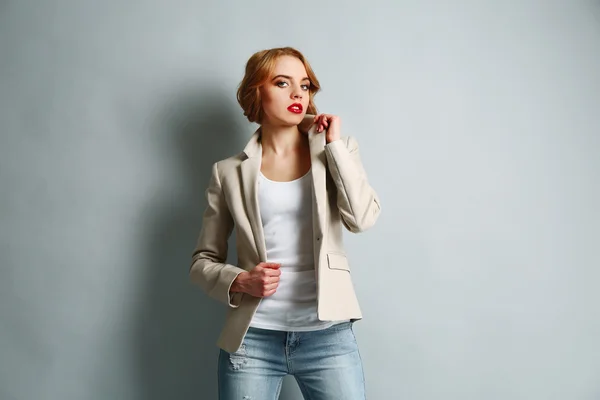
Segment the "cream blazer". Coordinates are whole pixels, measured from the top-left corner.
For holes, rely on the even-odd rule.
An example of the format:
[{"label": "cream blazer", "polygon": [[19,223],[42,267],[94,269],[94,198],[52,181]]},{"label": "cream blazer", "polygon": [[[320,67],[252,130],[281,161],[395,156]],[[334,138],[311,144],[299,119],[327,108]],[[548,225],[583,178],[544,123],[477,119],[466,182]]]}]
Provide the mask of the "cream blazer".
[{"label": "cream blazer", "polygon": [[[231,354],[240,348],[254,314],[262,299],[246,293],[229,293],[231,285],[238,274],[252,269],[261,262],[268,262],[259,210],[257,185],[262,157],[262,149],[258,128],[241,153],[213,164],[211,178],[205,193],[208,203],[203,215],[202,225],[189,272],[190,279],[209,295],[227,306],[226,319],[217,343],[219,347]],[[342,226],[354,233],[364,231],[375,224],[381,209],[379,197],[369,183],[360,158],[358,142],[351,136],[345,136],[326,145],[325,132],[316,133],[316,125],[312,124],[313,115],[307,115],[298,127],[308,134],[311,155],[313,203],[312,210],[315,277],[317,283],[318,319],[322,321],[331,321],[348,319],[352,321],[363,319],[352,281],[352,274],[343,243]],[[226,263],[229,236],[235,227],[236,233],[237,265]]]}]

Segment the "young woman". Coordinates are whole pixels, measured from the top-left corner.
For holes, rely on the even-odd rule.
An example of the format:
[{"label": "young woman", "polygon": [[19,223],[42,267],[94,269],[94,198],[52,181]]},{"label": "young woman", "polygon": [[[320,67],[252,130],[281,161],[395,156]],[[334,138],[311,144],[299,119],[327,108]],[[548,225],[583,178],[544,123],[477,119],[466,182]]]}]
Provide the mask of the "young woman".
[{"label": "young woman", "polygon": [[[204,213],[201,232],[193,255],[190,276],[207,294],[227,305],[226,320],[217,344],[220,348],[218,367],[218,387],[220,400],[269,400],[278,398],[284,375],[293,375],[306,399],[317,400],[339,399],[350,400],[366,398],[363,369],[352,323],[362,318],[343,244],[342,226],[352,232],[360,232],[372,226],[380,214],[380,200],[369,183],[359,155],[358,144],[352,136],[342,136],[340,118],[330,114],[318,114],[313,101],[320,85],[311,67],[299,50],[286,47],[257,52],[248,60],[244,77],[238,89],[237,97],[246,117],[260,126],[241,153],[213,164],[210,182],[206,192],[208,205]],[[235,227],[238,265],[226,264],[228,238]]]}]

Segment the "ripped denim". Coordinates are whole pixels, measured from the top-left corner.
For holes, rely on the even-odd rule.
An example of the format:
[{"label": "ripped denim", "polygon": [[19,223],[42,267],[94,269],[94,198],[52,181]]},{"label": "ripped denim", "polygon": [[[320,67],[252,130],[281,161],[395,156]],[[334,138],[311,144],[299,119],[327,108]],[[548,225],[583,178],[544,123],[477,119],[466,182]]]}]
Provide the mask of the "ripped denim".
[{"label": "ripped denim", "polygon": [[296,380],[305,400],[365,400],[365,383],[362,362],[352,326],[353,322],[343,322],[321,330],[301,332],[289,332],[261,329],[250,327],[240,348],[233,354],[220,349],[218,363],[218,387],[220,400],[277,400],[279,396],[284,376],[292,375]]}]

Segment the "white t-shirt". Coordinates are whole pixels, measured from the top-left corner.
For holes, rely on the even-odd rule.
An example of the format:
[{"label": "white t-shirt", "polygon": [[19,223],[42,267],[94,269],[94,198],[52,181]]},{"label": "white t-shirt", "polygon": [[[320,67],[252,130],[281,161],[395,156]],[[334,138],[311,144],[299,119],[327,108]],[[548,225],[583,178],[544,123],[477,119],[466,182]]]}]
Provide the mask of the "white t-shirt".
[{"label": "white t-shirt", "polygon": [[320,321],[317,317],[317,297],[313,250],[312,201],[312,189],[311,170],[302,177],[289,182],[278,182],[270,180],[259,172],[258,191],[259,205],[265,240],[268,262],[281,263],[281,272],[279,284],[274,294],[263,298],[250,324],[251,327],[266,329],[288,331],[306,331],[324,329],[342,321]]}]

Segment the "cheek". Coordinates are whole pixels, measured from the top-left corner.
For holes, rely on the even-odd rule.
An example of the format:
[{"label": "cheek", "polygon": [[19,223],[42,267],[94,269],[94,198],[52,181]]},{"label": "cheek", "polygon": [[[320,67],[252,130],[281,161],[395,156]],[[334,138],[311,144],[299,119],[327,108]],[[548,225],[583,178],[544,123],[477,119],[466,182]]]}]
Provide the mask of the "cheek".
[{"label": "cheek", "polygon": [[262,98],[262,104],[263,108],[270,111],[275,112],[281,108],[282,104],[285,104],[285,100],[282,95],[282,91],[278,92],[270,91],[265,91]]},{"label": "cheek", "polygon": [[267,115],[272,115],[275,108],[271,97],[266,96],[262,98],[262,108]]}]

